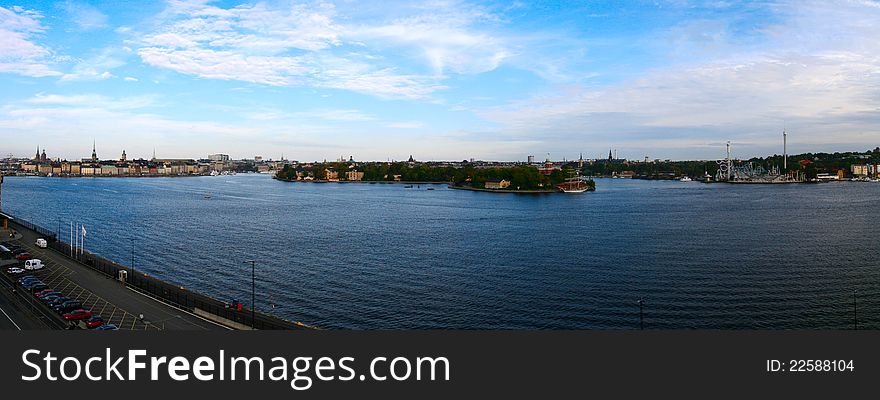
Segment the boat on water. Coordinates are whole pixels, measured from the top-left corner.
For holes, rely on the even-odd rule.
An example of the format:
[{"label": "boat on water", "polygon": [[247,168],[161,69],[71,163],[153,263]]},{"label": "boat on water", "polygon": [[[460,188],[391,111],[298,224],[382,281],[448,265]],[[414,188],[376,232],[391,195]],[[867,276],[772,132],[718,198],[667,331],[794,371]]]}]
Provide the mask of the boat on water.
[{"label": "boat on water", "polygon": [[413,185],[405,185],[404,188],[413,188]]},{"label": "boat on water", "polygon": [[205,193],[204,195],[204,199],[210,199],[212,198],[212,194],[210,193]]},{"label": "boat on water", "polygon": [[693,180],[693,179],[687,176],[685,176],[678,180],[680,180],[680,182],[692,182]]},{"label": "boat on water", "polygon": [[562,192],[567,193],[582,193],[592,189],[590,187],[579,174],[573,174],[570,178],[566,179],[566,181],[556,186],[556,188]]}]

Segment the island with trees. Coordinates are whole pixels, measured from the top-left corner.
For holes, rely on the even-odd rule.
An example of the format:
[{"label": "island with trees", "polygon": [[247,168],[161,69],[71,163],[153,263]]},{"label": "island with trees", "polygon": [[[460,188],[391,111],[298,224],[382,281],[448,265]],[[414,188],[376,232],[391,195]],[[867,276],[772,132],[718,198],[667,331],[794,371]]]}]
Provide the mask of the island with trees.
[{"label": "island with trees", "polygon": [[[289,165],[278,171],[275,178],[286,181],[311,182],[341,182],[424,184],[439,183],[448,184],[449,188],[504,193],[550,193],[558,191],[557,187],[577,172],[575,168],[567,166],[542,171],[535,165],[487,165],[476,163],[461,163],[369,162],[324,162]],[[591,190],[595,188],[594,181],[588,180],[584,182]]]}]

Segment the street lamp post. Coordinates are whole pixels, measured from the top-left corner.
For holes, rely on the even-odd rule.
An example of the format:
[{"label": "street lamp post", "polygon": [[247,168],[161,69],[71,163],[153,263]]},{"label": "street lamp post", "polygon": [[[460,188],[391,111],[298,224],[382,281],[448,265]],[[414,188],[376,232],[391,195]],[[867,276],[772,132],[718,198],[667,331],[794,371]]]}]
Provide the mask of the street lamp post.
[{"label": "street lamp post", "polygon": [[643,319],[643,308],[644,302],[643,298],[638,300],[639,310],[639,314],[640,330],[644,330]]},{"label": "street lamp post", "polygon": [[131,248],[131,261],[129,271],[129,275],[130,275],[126,280],[126,284],[128,281],[128,279],[132,278],[134,273],[134,268],[135,258],[134,253],[135,249],[134,244],[134,237],[130,238]]},{"label": "street lamp post", "polygon": [[857,307],[856,292],[854,289],[853,294],[853,318],[854,330],[858,330],[857,317]]},{"label": "street lamp post", "polygon": [[255,266],[256,260],[249,260],[244,262],[244,264],[250,263],[252,267],[252,290],[251,317],[252,317],[251,321],[251,325],[252,329],[255,329]]}]

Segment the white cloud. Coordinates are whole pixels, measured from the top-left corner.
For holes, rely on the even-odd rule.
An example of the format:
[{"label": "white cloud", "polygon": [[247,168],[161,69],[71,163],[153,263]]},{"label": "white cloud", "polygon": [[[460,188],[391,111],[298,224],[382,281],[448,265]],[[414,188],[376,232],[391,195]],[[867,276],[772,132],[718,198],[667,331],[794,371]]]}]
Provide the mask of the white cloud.
[{"label": "white cloud", "polygon": [[[446,73],[473,74],[494,70],[511,54],[503,40],[487,32],[477,30],[474,25],[498,19],[486,10],[456,2],[449,3],[437,2],[417,7],[413,16],[356,23],[347,15],[340,16],[336,6],[324,3],[278,6],[261,3],[224,8],[201,1],[171,1],[168,8],[157,17],[149,32],[139,35],[142,46],[137,52],[146,64],[208,79],[235,80],[277,86],[309,86],[347,90],[388,98],[422,99],[445,87],[442,83]],[[411,72],[425,68],[413,67],[406,62],[410,56],[422,60],[429,73]],[[393,57],[384,57],[380,52],[388,52]],[[352,46],[363,49],[351,52]]]},{"label": "white cloud", "polygon": [[137,78],[129,76],[127,76],[123,78],[125,81],[134,82],[138,82],[139,80]]},{"label": "white cloud", "polygon": [[52,54],[50,49],[34,42],[35,38],[45,30],[40,23],[41,14],[18,7],[11,9],[0,7],[0,73],[11,73],[33,77],[57,76],[61,74],[51,68]]},{"label": "white cloud", "polygon": [[125,57],[128,57],[127,52],[123,49],[112,47],[107,47],[100,50],[94,55],[84,60],[80,60],[75,64],[70,73],[65,74],[61,77],[61,81],[94,80],[102,80],[117,77],[109,71],[126,65]]},{"label": "white cloud", "polygon": [[311,116],[327,120],[357,122],[375,120],[376,118],[359,110],[345,109],[339,109],[335,110],[315,110],[303,113],[302,114],[306,116]]},{"label": "white cloud", "polygon": [[397,129],[419,129],[425,127],[424,123],[416,121],[411,121],[407,122],[398,122],[390,123],[386,125],[388,128]]},{"label": "white cloud", "polygon": [[129,110],[149,107],[155,105],[159,96],[152,95],[121,97],[111,97],[95,94],[64,95],[39,93],[33,97],[23,100],[22,103],[42,106],[63,107],[75,107],[98,108],[113,110]]},{"label": "white cloud", "polygon": [[66,1],[58,6],[66,11],[72,21],[82,29],[89,30],[107,27],[108,25],[108,17],[97,9],[91,5],[81,2]]}]

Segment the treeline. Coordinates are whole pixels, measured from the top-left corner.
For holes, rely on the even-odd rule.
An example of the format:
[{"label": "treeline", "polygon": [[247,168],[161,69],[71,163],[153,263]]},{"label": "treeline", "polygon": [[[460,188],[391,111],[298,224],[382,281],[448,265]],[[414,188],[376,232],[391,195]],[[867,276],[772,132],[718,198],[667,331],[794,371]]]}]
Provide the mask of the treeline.
[{"label": "treeline", "polygon": [[[851,166],[861,164],[880,164],[880,146],[873,150],[862,152],[809,153],[793,155],[788,155],[788,166],[789,170],[798,169],[804,169],[807,173],[808,178],[815,177],[816,173],[833,173],[839,170],[851,171]],[[774,155],[764,158],[753,158],[748,161],[755,165],[759,165],[769,169],[775,166],[782,168],[783,162],[783,155]],[[802,166],[802,161],[805,161],[806,166]]]},{"label": "treeline", "polygon": [[378,182],[406,181],[411,182],[439,182],[484,189],[487,181],[497,181],[506,180],[510,182],[509,189],[524,190],[552,189],[556,184],[562,183],[573,169],[556,170],[550,175],[542,175],[536,167],[527,165],[496,168],[477,168],[471,164],[458,168],[450,166],[434,166],[426,164],[410,165],[404,162],[392,163],[366,163],[362,164],[338,162],[313,164],[307,167],[302,165],[296,166],[287,165],[275,175],[278,179],[297,180],[297,173],[303,178],[309,176],[316,180],[328,180],[328,173],[337,173],[340,180],[346,180],[348,171],[364,172],[361,181]]},{"label": "treeline", "polygon": [[582,170],[582,174],[589,176],[608,176],[621,173],[625,171],[632,171],[638,176],[652,177],[657,176],[682,176],[701,177],[707,174],[714,175],[718,169],[718,164],[714,161],[677,161],[640,163],[612,163],[601,161],[590,164],[585,164]]}]

